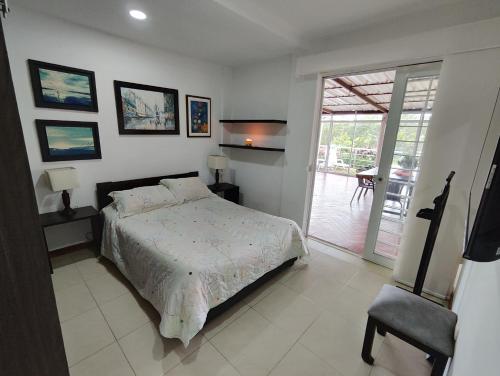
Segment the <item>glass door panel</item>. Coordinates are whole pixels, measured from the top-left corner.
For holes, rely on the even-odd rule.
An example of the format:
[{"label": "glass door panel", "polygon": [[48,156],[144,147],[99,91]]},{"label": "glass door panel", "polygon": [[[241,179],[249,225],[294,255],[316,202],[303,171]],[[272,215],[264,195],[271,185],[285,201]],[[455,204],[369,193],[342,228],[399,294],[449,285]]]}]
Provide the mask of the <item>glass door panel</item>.
[{"label": "glass door panel", "polygon": [[427,64],[413,67],[403,67],[397,71],[391,104],[377,178],[373,205],[369,223],[367,240],[365,246],[364,257],[381,264],[391,266],[398,253],[406,218],[420,170],[420,161],[429,123],[432,116],[432,109],[438,84],[440,64]]}]

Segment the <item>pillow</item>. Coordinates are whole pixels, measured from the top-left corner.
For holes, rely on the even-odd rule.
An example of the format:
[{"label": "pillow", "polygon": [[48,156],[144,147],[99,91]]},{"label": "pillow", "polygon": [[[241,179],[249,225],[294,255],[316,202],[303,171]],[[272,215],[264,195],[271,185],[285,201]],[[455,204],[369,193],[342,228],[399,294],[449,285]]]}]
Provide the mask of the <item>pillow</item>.
[{"label": "pillow", "polygon": [[163,179],[159,182],[166,186],[180,202],[198,200],[204,198],[209,197],[213,195],[211,191],[207,187],[198,177],[188,177],[190,178],[168,179]]},{"label": "pillow", "polygon": [[155,186],[148,186],[140,187],[128,190],[111,192],[109,196],[113,198],[114,204],[121,219],[132,215],[146,212],[165,206],[170,206],[180,203],[169,190],[163,185],[157,185]]}]

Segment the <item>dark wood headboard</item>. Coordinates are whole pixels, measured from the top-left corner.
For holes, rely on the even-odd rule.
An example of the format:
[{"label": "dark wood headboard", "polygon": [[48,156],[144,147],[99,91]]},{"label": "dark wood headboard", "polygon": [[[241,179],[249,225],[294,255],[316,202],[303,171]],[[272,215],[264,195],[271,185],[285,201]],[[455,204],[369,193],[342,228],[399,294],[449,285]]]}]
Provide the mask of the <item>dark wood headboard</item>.
[{"label": "dark wood headboard", "polygon": [[170,175],[129,180],[119,181],[104,182],[96,184],[97,192],[97,202],[99,211],[112,202],[112,198],[107,195],[111,192],[131,189],[143,186],[151,186],[159,184],[160,180],[170,178],[168,179],[173,179],[199,176],[198,170],[186,173]]}]

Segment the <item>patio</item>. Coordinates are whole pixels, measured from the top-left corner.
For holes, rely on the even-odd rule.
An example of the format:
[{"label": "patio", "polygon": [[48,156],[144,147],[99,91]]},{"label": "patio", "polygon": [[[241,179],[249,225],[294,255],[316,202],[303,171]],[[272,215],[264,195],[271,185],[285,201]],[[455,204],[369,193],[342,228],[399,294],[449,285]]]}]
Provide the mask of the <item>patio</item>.
[{"label": "patio", "polygon": [[[328,242],[362,256],[366,236],[372,201],[372,192],[362,195],[358,202],[357,195],[350,206],[350,200],[358,184],[356,178],[347,176],[330,173],[317,172],[316,175],[309,230],[309,235],[318,239]],[[384,213],[381,224],[375,252],[392,258],[396,258],[403,226],[396,218],[392,219],[390,214]]]}]

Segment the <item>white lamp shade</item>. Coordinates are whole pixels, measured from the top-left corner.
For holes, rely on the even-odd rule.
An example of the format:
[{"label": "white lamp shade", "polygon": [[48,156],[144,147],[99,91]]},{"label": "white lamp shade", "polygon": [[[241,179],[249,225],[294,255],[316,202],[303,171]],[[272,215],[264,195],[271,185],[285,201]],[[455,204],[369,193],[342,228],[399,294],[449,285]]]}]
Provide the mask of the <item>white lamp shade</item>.
[{"label": "white lamp shade", "polygon": [[223,170],[223,169],[227,168],[228,162],[227,158],[223,156],[217,155],[209,155],[208,158],[208,167],[212,169],[219,169]]},{"label": "white lamp shade", "polygon": [[79,183],[77,173],[75,168],[71,167],[67,167],[63,168],[58,168],[50,169],[46,170],[49,180],[51,188],[54,192],[61,191],[65,190],[79,187]]}]

